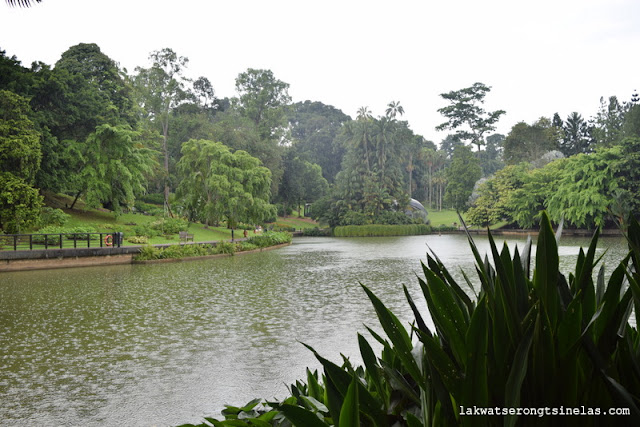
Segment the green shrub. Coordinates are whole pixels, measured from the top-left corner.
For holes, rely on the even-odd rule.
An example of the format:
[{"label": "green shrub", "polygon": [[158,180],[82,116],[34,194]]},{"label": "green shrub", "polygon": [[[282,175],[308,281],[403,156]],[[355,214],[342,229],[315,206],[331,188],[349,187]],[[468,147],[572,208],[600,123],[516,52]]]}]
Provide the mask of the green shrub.
[{"label": "green shrub", "polygon": [[[358,334],[363,366],[355,367],[345,357],[341,366],[325,359],[307,345],[325,370],[322,376],[308,370],[306,380],[291,385],[291,396],[281,402],[255,400],[242,407],[227,406],[222,413],[227,421],[207,420],[214,425],[313,426],[414,426],[449,426],[468,425],[491,426],[538,425],[640,425],[640,315],[630,324],[630,312],[640,309],[640,225],[632,217],[628,233],[630,253],[615,269],[606,284],[603,266],[595,276],[597,231],[588,249],[580,251],[574,272],[566,276],[560,272],[557,242],[547,215],[543,212],[535,257],[535,269],[531,270],[531,241],[512,254],[506,244],[499,250],[490,234],[490,253],[483,260],[469,234],[470,247],[477,263],[479,290],[465,277],[465,283],[475,294],[472,298],[451,275],[435,254],[428,255],[419,284],[429,312],[421,314],[405,286],[404,293],[414,317],[409,329],[363,284],[364,292],[372,303],[386,337],[367,329],[383,349],[377,358],[368,341]],[[630,416],[582,416],[544,415],[545,408],[587,409],[602,408],[628,408]],[[475,408],[515,409],[501,415],[468,415]],[[517,415],[515,408],[535,409],[534,415]],[[427,317],[432,320],[434,328],[427,327]]]},{"label": "green shrub", "polygon": [[42,228],[33,235],[32,239],[33,243],[41,244],[45,244],[45,238],[47,245],[60,245],[60,236],[53,235],[49,236],[44,236],[41,234],[58,234],[66,232],[64,227],[57,226],[51,225]]},{"label": "green shrub", "polygon": [[343,216],[340,223],[342,226],[357,225],[362,225],[369,224],[373,221],[371,217],[362,212],[352,211],[347,211]]},{"label": "green shrub", "polygon": [[285,224],[275,223],[271,229],[272,231],[281,232],[294,232],[296,231],[295,227],[288,225]]},{"label": "green shrub", "polygon": [[153,228],[148,224],[143,224],[145,225],[138,225],[134,226],[132,231],[135,236],[143,236],[148,238],[152,238],[158,236],[159,232]]},{"label": "green shrub", "polygon": [[135,235],[137,236],[131,236],[126,239],[129,242],[135,244],[147,244],[149,240],[150,239],[146,236],[139,236]]},{"label": "green shrub", "polygon": [[255,235],[251,237],[247,240],[249,243],[261,248],[283,244],[292,242],[292,237],[290,233],[282,232],[266,231],[261,234]]},{"label": "green shrub", "polygon": [[408,216],[404,212],[392,211],[384,211],[376,217],[373,222],[376,224],[395,225],[406,225],[414,223],[414,220]]},{"label": "green shrub", "polygon": [[262,235],[256,236],[247,241],[235,243],[227,242],[219,242],[214,245],[202,244],[176,244],[163,247],[143,246],[139,255],[134,256],[136,260],[173,259],[221,254],[225,254],[234,255],[236,252],[255,249],[290,242],[291,240],[291,235],[287,233],[281,233],[267,232]]},{"label": "green shrub", "polygon": [[97,233],[95,228],[90,226],[78,226],[70,228],[65,228],[63,232],[66,233],[76,233],[74,234],[70,234],[64,237],[69,240],[87,240],[88,237],[91,240],[97,240],[101,237],[97,234],[90,234],[93,233]]},{"label": "green shrub", "polygon": [[157,248],[149,245],[150,246],[144,246],[140,248],[140,253],[133,258],[136,260],[151,260],[160,259],[160,255],[161,251]]},{"label": "green shrub", "polygon": [[430,226],[425,224],[393,225],[370,224],[361,226],[354,225],[346,226],[339,226],[334,228],[333,234],[338,237],[362,237],[385,236],[398,236],[421,235],[429,234],[432,230]]},{"label": "green shrub", "polygon": [[322,237],[331,236],[333,231],[329,228],[325,228],[321,229],[319,227],[315,227],[313,228],[307,228],[302,230],[303,237],[304,236],[312,236],[317,237],[315,236]]},{"label": "green shrub", "polygon": [[99,240],[99,234],[89,234],[92,233],[96,233],[95,228],[88,226],[65,227],[55,226],[46,226],[48,227],[41,228],[32,238],[33,243],[40,244],[45,244],[45,237],[41,234],[54,234],[46,237],[47,245],[60,245],[60,238],[59,234],[65,234],[64,238],[68,240],[87,240],[87,236],[91,240]]},{"label": "green shrub", "polygon": [[284,217],[291,215],[293,211],[293,206],[289,205],[287,207],[286,212],[284,205],[280,203],[276,203],[278,204],[275,204],[277,215],[277,216]]},{"label": "green shrub", "polygon": [[[150,193],[138,197],[138,200],[145,203],[150,204],[159,205],[161,208],[164,204],[164,194],[162,193]],[[138,201],[136,201],[137,205]]]},{"label": "green shrub", "polygon": [[249,251],[253,250],[258,249],[258,246],[249,242],[243,241],[244,242],[240,242],[236,243],[236,251],[240,252],[245,251]]},{"label": "green shrub", "polygon": [[214,248],[214,253],[217,254],[225,254],[234,255],[236,251],[236,246],[234,243],[228,242],[218,242]]},{"label": "green shrub", "polygon": [[143,202],[139,200],[135,202],[134,206],[136,210],[141,213],[147,214],[149,215],[160,216],[164,215],[164,209],[161,202],[160,205],[157,205]]},{"label": "green shrub", "polygon": [[43,226],[64,226],[68,221],[71,217],[71,215],[65,213],[60,209],[56,209],[46,206],[41,209],[40,218],[40,224]]},{"label": "green shrub", "polygon": [[152,228],[162,234],[168,235],[169,234],[177,234],[181,231],[187,231],[190,222],[180,218],[163,218],[157,221],[156,221],[151,224],[151,228]]}]

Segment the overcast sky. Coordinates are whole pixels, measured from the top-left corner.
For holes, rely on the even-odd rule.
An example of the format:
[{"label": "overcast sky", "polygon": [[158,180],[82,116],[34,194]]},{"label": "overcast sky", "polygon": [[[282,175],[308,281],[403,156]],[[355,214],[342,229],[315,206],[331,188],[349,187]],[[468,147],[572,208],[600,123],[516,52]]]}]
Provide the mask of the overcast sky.
[{"label": "overcast sky", "polygon": [[433,129],[444,120],[437,110],[446,104],[439,94],[481,82],[493,87],[486,99],[486,110],[502,109],[507,111],[498,124],[498,131],[506,135],[519,120],[529,123],[558,111],[563,119],[574,110],[589,118],[597,113],[600,97],[614,95],[627,102],[635,89],[640,89],[640,0],[548,0],[522,1],[508,0],[386,1],[222,0],[44,0],[28,9],[12,8],[0,1],[0,48],[27,66],[37,60],[53,65],[65,50],[79,43],[97,43],[103,52],[132,73],[136,66],[149,66],[148,53],[167,47],[190,59],[188,76],[209,78],[218,97],[235,96],[235,77],[248,68],[271,69],[277,78],[289,83],[293,102],[309,100],[331,104],[355,118],[358,107],[368,106],[375,116],[382,115],[389,101],[401,101],[412,130],[438,143],[447,135]]}]

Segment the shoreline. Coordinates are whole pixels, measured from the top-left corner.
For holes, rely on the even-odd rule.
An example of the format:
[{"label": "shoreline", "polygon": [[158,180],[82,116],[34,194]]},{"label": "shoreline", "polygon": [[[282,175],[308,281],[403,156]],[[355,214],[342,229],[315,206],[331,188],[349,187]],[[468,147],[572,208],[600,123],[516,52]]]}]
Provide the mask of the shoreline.
[{"label": "shoreline", "polygon": [[[90,248],[38,250],[26,251],[0,251],[0,273],[5,272],[28,271],[67,268],[110,265],[143,264],[178,262],[241,255],[282,248],[292,243],[286,243],[278,245],[246,251],[235,252],[234,254],[220,254],[191,257],[140,261],[134,260],[134,256],[139,254],[141,246],[127,246],[119,248]],[[188,244],[209,244],[218,242],[198,242]],[[170,246],[166,244],[152,245],[154,246],[163,247]]]},{"label": "shoreline", "polygon": [[[502,235],[525,236],[530,235],[533,237],[538,235],[539,231],[538,229],[496,229],[490,231],[492,235]],[[592,237],[595,231],[596,230],[574,229],[565,229],[562,230],[562,236]],[[600,231],[600,237],[623,237],[624,233],[618,229],[604,229]],[[486,235],[488,234],[486,229],[469,229],[468,232],[473,235]],[[464,230],[451,230],[449,231],[438,231],[438,234],[466,234]]]}]

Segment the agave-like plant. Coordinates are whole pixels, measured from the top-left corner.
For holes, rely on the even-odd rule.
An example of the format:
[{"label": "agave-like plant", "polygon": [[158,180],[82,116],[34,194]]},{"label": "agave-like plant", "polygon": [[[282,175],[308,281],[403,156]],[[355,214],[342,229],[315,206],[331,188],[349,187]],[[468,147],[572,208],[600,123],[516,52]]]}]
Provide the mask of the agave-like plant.
[{"label": "agave-like plant", "polygon": [[[636,314],[635,325],[629,324],[630,312],[640,313],[640,225],[632,217],[627,235],[630,251],[605,282],[604,268],[600,269],[594,281],[598,235],[596,231],[587,250],[580,249],[575,270],[567,277],[559,271],[557,240],[547,215],[543,212],[535,257],[535,268],[531,271],[531,239],[521,252],[516,248],[512,255],[506,243],[500,251],[489,233],[491,254],[482,259],[470,235],[469,242],[477,262],[476,269],[481,287],[473,298],[466,293],[435,254],[427,255],[427,262],[422,264],[425,277],[418,280],[436,329],[429,328],[405,286],[404,291],[415,318],[409,329],[364,285],[363,290],[371,300],[387,339],[368,329],[384,348],[378,358],[364,336],[358,336],[364,366],[355,368],[345,357],[341,367],[325,359],[310,347],[324,368],[324,375],[308,371],[307,380],[291,385],[291,397],[282,402],[263,402],[264,409],[255,409],[260,400],[253,401],[241,408],[229,407],[223,412],[225,420],[206,419],[215,426],[255,425],[260,426],[416,426],[613,425],[640,425],[640,320]],[[626,408],[628,415],[604,415],[609,408]],[[477,409],[491,408],[492,414],[476,415]],[[465,273],[466,286],[474,288]],[[582,415],[570,416],[576,410]]]}]

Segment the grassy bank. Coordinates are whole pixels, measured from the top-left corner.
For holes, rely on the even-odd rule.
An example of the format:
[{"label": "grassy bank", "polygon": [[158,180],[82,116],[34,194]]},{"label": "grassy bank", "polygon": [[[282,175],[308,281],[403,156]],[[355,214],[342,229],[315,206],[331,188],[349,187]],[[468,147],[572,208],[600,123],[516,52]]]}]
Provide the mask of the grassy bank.
[{"label": "grassy bank", "polygon": [[[178,231],[165,233],[161,224],[163,215],[147,215],[139,213],[126,213],[118,216],[113,212],[103,209],[91,209],[86,207],[82,200],[78,201],[72,210],[68,208],[74,202],[71,196],[56,194],[47,194],[45,198],[46,205],[55,209],[60,209],[70,216],[62,227],[66,229],[79,228],[88,229],[98,232],[111,232],[115,230],[123,232],[125,236],[125,245],[150,244],[162,244],[179,243]],[[206,242],[229,241],[232,237],[232,232],[224,225],[215,227],[193,222],[188,224],[187,232],[194,235],[194,242]],[[278,218],[275,223],[266,224],[267,227],[277,230],[300,229],[317,227],[317,223],[307,218],[302,218],[295,216],[284,218]],[[237,228],[233,234],[236,239],[243,237],[243,230]],[[146,233],[149,237],[138,241],[132,237]],[[248,230],[249,237],[255,236],[252,230]],[[29,230],[36,233],[40,230]],[[163,206],[157,206],[160,210]]]},{"label": "grassy bank", "polygon": [[291,234],[284,232],[272,232],[268,231],[262,234],[251,237],[247,240],[233,243],[229,242],[221,242],[214,244],[177,244],[164,247],[144,246],[141,250],[140,254],[134,257],[134,261],[144,261],[166,259],[179,259],[191,257],[195,257],[224,254],[233,255],[238,252],[242,252],[255,250],[290,243],[292,238]]},{"label": "grassy bank", "polygon": [[[460,226],[460,221],[458,217],[458,213],[454,210],[448,209],[444,209],[440,211],[434,210],[428,210],[428,217],[430,221],[430,225],[435,229],[439,227],[450,227],[455,225],[455,227]],[[483,229],[487,229],[484,227],[474,227],[469,225],[466,213],[461,215],[469,228],[474,229],[478,228]],[[490,229],[495,230],[500,228],[506,225],[506,222],[500,222],[491,226]]]}]

